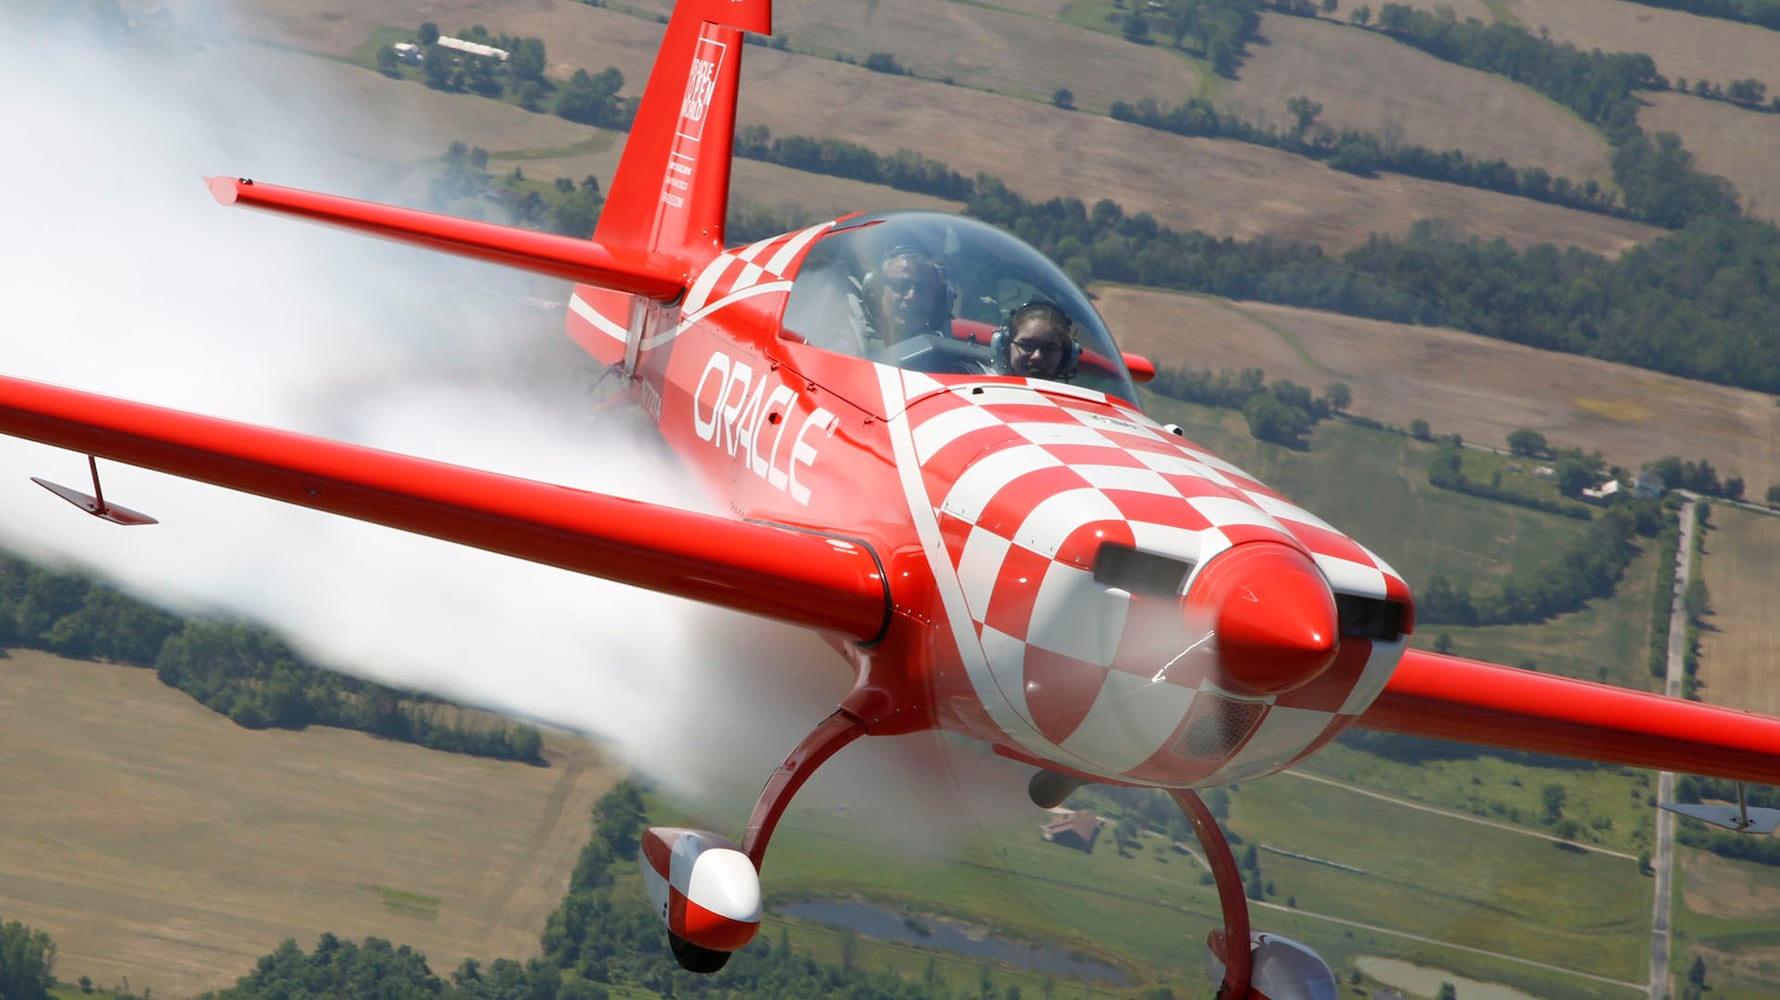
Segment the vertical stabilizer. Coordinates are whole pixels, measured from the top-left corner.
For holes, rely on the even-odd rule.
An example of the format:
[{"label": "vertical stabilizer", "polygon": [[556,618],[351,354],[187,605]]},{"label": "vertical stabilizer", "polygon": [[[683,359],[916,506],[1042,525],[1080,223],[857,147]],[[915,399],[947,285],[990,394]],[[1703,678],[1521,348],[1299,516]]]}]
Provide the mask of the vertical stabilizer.
[{"label": "vertical stabilizer", "polygon": [[723,247],[743,32],[771,33],[771,0],[677,0],[594,236],[601,245],[661,252],[694,264],[710,258]]}]

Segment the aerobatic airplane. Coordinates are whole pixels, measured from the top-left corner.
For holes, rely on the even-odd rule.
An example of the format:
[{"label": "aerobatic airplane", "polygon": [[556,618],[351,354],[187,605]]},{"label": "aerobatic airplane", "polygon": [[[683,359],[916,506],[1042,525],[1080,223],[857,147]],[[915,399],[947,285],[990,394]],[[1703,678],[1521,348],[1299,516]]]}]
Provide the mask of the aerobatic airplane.
[{"label": "aerobatic airplane", "polygon": [[[855,671],[851,692],[794,747],[767,780],[738,845],[706,830],[649,829],[639,857],[648,890],[685,968],[712,972],[756,934],[761,913],[760,869],[777,822],[800,787],[825,760],[859,737],[944,729],[1032,767],[1031,799],[1052,806],[1083,782],[1164,788],[1182,808],[1208,852],[1225,925],[1208,940],[1225,998],[1333,996],[1328,965],[1295,942],[1252,933],[1240,879],[1225,837],[1195,791],[1283,771],[1354,727],[1756,782],[1780,780],[1780,719],[1409,649],[1415,614],[1408,584],[1366,547],[1141,411],[1133,383],[1154,373],[1147,360],[1121,353],[1084,293],[1034,249],[970,218],[919,212],[849,216],[740,247],[724,235],[743,32],[770,33],[768,0],[681,0],[675,8],[593,239],[560,237],[227,177],[208,181],[216,199],[574,281],[567,334],[624,381],[636,403],[727,513],[699,514],[0,375],[0,432],[80,452],[94,460],[92,492],[44,484],[91,514],[127,525],[151,521],[103,495],[96,458],[122,462],[758,615],[818,632]],[[1009,318],[1036,305],[1063,334],[1047,347]]]}]

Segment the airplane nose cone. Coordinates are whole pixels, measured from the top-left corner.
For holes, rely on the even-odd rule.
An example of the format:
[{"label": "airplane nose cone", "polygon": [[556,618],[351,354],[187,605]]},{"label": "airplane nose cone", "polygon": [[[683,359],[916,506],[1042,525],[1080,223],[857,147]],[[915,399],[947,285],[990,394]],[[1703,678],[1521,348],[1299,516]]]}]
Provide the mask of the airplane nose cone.
[{"label": "airplane nose cone", "polygon": [[1338,647],[1337,614],[1330,586],[1307,555],[1287,544],[1252,540],[1218,555],[1204,568],[1187,594],[1185,615],[1202,625],[1208,620],[1215,631],[1219,670],[1218,684],[1237,694],[1276,695],[1299,688],[1317,677],[1332,664]]}]

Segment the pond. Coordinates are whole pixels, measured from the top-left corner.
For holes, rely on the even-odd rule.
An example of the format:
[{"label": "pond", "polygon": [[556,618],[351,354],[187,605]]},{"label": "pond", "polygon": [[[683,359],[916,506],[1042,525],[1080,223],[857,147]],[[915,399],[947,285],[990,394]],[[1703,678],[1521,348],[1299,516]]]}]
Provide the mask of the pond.
[{"label": "pond", "polygon": [[877,904],[854,901],[810,901],[774,907],[775,914],[851,930],[870,938],[938,949],[1077,979],[1105,981],[1120,986],[1134,983],[1125,969],[1075,953],[1063,945],[1033,945],[997,937],[985,929],[944,918],[911,916]]},{"label": "pond", "polygon": [[1388,985],[1415,995],[1433,997],[1438,994],[1441,984],[1449,982],[1454,985],[1458,996],[1466,1000],[1537,1000],[1528,994],[1499,984],[1478,982],[1446,971],[1394,959],[1362,955],[1355,958],[1355,965],[1367,975]]}]

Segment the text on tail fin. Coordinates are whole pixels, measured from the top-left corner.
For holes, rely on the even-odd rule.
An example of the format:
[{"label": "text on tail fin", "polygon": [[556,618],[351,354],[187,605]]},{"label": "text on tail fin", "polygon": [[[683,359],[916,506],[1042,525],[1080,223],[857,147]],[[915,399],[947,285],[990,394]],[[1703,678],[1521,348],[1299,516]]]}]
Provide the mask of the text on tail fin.
[{"label": "text on tail fin", "polygon": [[673,12],[594,237],[601,243],[669,254],[696,263],[722,250],[727,204],[743,31],[770,33],[770,0],[680,0]]}]

